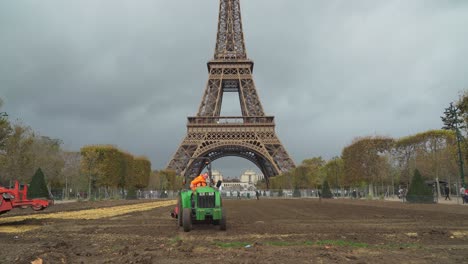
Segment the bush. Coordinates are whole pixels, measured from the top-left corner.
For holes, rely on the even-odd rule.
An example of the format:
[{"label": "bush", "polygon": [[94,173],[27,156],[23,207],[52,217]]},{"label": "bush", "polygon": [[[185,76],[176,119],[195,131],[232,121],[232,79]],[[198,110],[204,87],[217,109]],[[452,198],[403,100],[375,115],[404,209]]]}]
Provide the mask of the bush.
[{"label": "bush", "polygon": [[426,185],[419,171],[420,170],[415,169],[413,178],[412,179],[408,192],[406,196],[406,200],[411,203],[434,203],[434,200],[432,188]]},{"label": "bush", "polygon": [[322,198],[333,198],[333,194],[332,194],[327,180],[325,180],[322,187]]},{"label": "bush", "polygon": [[41,198],[49,199],[49,193],[45,179],[45,177],[41,169],[42,168],[38,168],[35,173],[29,185],[29,186],[27,194],[28,199]]}]

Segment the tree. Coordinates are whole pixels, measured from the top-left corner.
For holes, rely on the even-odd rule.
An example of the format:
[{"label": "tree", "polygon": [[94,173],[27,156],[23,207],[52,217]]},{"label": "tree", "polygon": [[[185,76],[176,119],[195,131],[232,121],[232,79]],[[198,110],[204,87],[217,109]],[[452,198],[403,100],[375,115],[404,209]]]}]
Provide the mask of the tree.
[{"label": "tree", "polygon": [[307,181],[308,185],[307,188],[316,188],[323,182],[325,175],[323,171],[323,168],[326,163],[326,161],[320,156],[318,157],[314,157],[309,159],[305,159],[299,167],[303,167],[307,170],[305,170],[307,177]]},{"label": "tree", "polygon": [[147,186],[149,181],[149,177],[151,172],[151,164],[147,158],[135,158],[130,154],[121,150],[114,146],[108,145],[96,145],[83,147],[80,152],[82,157],[81,162],[81,171],[88,176],[89,182],[89,193],[93,187],[97,187],[100,194],[103,190],[107,198],[111,194],[115,197],[118,190],[123,194],[125,190],[132,192],[137,188],[143,188]]},{"label": "tree", "polygon": [[[10,123],[8,119],[8,116],[6,112],[0,112],[0,155],[4,154],[7,139],[8,139],[12,132],[12,129]],[[2,108],[3,102],[1,98],[0,99],[0,109]]]},{"label": "tree", "polygon": [[42,168],[38,168],[31,181],[29,186],[27,195],[29,199],[38,198],[49,198],[49,193],[45,179],[45,177],[41,169]]},{"label": "tree", "polygon": [[92,198],[91,197],[92,191],[94,189],[97,176],[99,170],[98,165],[101,158],[101,154],[95,146],[86,146],[80,149],[80,155],[81,153],[80,169],[83,174],[87,176],[88,180],[88,199]]},{"label": "tree", "polygon": [[15,124],[12,128],[12,132],[6,140],[4,150],[2,155],[0,155],[0,174],[4,182],[16,180],[23,182],[29,182],[33,174],[38,167],[34,168],[34,159],[32,149],[34,142],[34,138],[31,128],[23,126],[19,124]]},{"label": "tree", "polygon": [[[21,182],[29,182],[35,172],[39,167],[47,176],[48,186],[58,189],[62,188],[64,184],[62,172],[64,164],[61,147],[62,141],[37,134],[31,128],[20,123],[10,123],[5,112],[0,112],[0,182],[11,184],[12,180],[17,180]],[[4,102],[0,99],[0,108]]]},{"label": "tree", "polygon": [[386,161],[385,157],[391,150],[395,141],[391,138],[379,136],[369,137],[358,138],[353,141],[352,144],[344,148],[342,152],[342,156],[344,171],[346,178],[346,185],[358,185],[364,182],[368,184],[374,185],[379,182],[383,182],[383,176],[380,172]]},{"label": "tree", "polygon": [[51,189],[53,194],[55,189],[59,192],[62,192],[62,188],[65,184],[65,180],[62,174],[62,172],[64,165],[64,160],[61,148],[62,140],[58,139],[54,139],[46,136],[37,135],[36,133],[32,133],[32,139],[33,141],[30,149],[31,163],[31,169],[35,170],[40,167],[43,172],[47,175],[47,182]]},{"label": "tree", "polygon": [[459,117],[463,119],[463,126],[460,128],[464,128],[466,134],[468,127],[468,90],[464,90],[463,94],[460,96],[459,100],[456,105],[459,110],[458,114],[458,118]]},{"label": "tree", "polygon": [[344,164],[342,159],[338,157],[334,157],[329,161],[325,164],[324,169],[328,181],[333,183],[332,185],[336,188],[338,188],[343,187],[344,177]]},{"label": "tree", "polygon": [[425,183],[418,169],[415,169],[413,178],[412,179],[408,192],[406,196],[406,200],[411,203],[433,203],[434,201],[433,192],[431,188],[425,184]]},{"label": "tree", "polygon": [[394,155],[399,164],[402,174],[401,183],[409,183],[411,179],[410,171],[414,170],[416,167],[422,173],[431,177],[435,180],[445,175],[450,182],[450,175],[456,174],[456,168],[454,168],[455,156],[452,154],[453,150],[452,146],[455,141],[455,133],[451,131],[441,130],[431,130],[398,139],[395,144]]},{"label": "tree", "polygon": [[[145,157],[138,157],[134,159],[133,164],[134,175],[135,179],[134,183],[134,187],[141,189],[147,187],[149,183],[149,179],[151,172],[151,162]],[[174,186],[178,184],[174,183]],[[175,177],[174,180],[175,182]]]},{"label": "tree", "polygon": [[161,182],[160,189],[161,190],[179,190],[182,186],[182,184],[183,180],[181,176],[177,176],[175,171],[171,170],[162,170],[160,171],[159,172]]},{"label": "tree", "polygon": [[465,186],[464,173],[464,167],[462,155],[461,150],[461,146],[462,136],[459,129],[466,128],[464,125],[464,120],[461,116],[463,114],[461,110],[458,106],[454,106],[453,103],[450,103],[450,107],[446,108],[444,112],[445,116],[442,116],[441,118],[444,124],[443,129],[455,131],[456,135],[458,152],[459,166],[461,182],[462,186]]},{"label": "tree", "polygon": [[291,196],[296,197],[301,197],[301,193],[299,189],[297,188],[295,188],[293,192],[293,195]]},{"label": "tree", "polygon": [[[326,162],[320,157],[315,157],[308,159],[304,160],[299,166],[288,172],[279,175],[274,177],[269,178],[269,188],[277,190],[283,189],[283,185],[287,187],[284,189],[300,189],[317,188],[323,180],[326,174],[323,172],[323,168]],[[260,188],[259,186],[264,186],[265,182],[256,185]]]},{"label": "tree", "polygon": [[293,169],[289,174],[291,179],[290,179],[293,183],[293,188],[296,189],[303,189],[307,188],[311,185],[309,176],[310,174],[310,170],[306,167],[302,165]]},{"label": "tree", "polygon": [[126,187],[133,190],[134,192],[136,181],[135,164],[133,155],[130,154],[125,152],[124,155],[121,166],[122,166],[122,170],[120,174],[118,184],[118,189],[119,187],[122,192]]},{"label": "tree", "polygon": [[394,152],[393,154],[396,158],[400,167],[401,175],[400,182],[403,183],[409,184],[411,177],[411,168],[415,166],[415,158],[417,151],[418,146],[420,143],[420,139],[415,136],[408,136],[397,139],[394,146]]},{"label": "tree", "polygon": [[80,152],[62,152],[62,157],[64,164],[61,174],[65,181],[65,193],[64,198],[68,199],[71,193],[77,194],[81,191],[87,190],[87,184],[86,177],[82,177],[80,173],[80,165],[81,157]]},{"label": "tree", "polygon": [[333,195],[330,189],[330,187],[327,180],[325,180],[322,187],[322,192],[321,197],[324,198],[333,198]]},{"label": "tree", "polygon": [[[61,178],[61,171],[63,167],[63,160],[61,154],[61,140],[38,135],[31,128],[20,123],[11,124],[7,118],[7,114],[1,111],[0,116],[0,182],[6,182],[16,180],[23,182],[28,182],[39,166],[48,177],[48,183],[53,187],[60,187],[63,182]],[[0,108],[2,105],[2,101],[0,98]]]},{"label": "tree", "polygon": [[160,188],[159,189],[160,178],[159,171],[155,170],[153,171],[152,171],[150,175],[149,180],[148,188],[152,190],[159,190]]},{"label": "tree", "polygon": [[[102,187],[107,193],[109,187],[117,189],[122,180],[121,178],[127,176],[125,169],[128,163],[129,168],[132,168],[132,164],[129,164],[125,158],[125,154],[114,146],[102,146],[98,149],[102,156],[99,165],[99,171],[98,175],[97,182],[98,187]],[[129,162],[133,162],[132,158]]]}]

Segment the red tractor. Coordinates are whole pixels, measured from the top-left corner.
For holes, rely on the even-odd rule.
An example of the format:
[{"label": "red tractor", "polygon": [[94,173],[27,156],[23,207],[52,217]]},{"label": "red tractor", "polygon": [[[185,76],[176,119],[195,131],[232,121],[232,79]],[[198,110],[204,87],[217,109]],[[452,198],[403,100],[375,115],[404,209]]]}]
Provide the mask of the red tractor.
[{"label": "red tractor", "polygon": [[15,181],[14,189],[10,189],[0,186],[0,214],[4,214],[14,208],[20,207],[21,208],[31,207],[33,210],[38,211],[42,210],[46,208],[54,202],[50,201],[41,199],[31,199],[31,200],[27,198],[27,186],[25,185],[21,191],[18,181]]}]

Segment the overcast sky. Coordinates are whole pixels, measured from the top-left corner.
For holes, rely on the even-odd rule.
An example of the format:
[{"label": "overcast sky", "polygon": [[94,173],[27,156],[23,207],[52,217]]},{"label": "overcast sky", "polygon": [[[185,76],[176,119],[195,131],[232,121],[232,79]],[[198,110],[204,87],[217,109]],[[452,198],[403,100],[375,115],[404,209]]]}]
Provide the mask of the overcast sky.
[{"label": "overcast sky", "polygon": [[[63,140],[65,150],[78,150],[86,144],[113,144],[136,155],[146,155],[152,162],[153,169],[163,169],[186,134],[186,117],[196,115],[208,77],[206,62],[213,57],[218,17],[218,0],[76,0],[72,1],[54,0],[0,1],[0,96],[11,119],[19,120],[41,134]],[[276,116],[277,134],[296,163],[310,157],[321,156],[327,159],[341,154],[341,150],[357,136],[382,135],[398,138],[442,126],[440,117],[450,102],[456,100],[460,92],[468,88],[468,1],[368,0],[242,0],[241,5],[247,54],[255,63],[254,79],[266,114]],[[229,176],[236,176],[246,169],[255,167],[252,163],[234,158],[227,158],[213,165]],[[232,95],[225,100],[223,113],[241,113]]]}]

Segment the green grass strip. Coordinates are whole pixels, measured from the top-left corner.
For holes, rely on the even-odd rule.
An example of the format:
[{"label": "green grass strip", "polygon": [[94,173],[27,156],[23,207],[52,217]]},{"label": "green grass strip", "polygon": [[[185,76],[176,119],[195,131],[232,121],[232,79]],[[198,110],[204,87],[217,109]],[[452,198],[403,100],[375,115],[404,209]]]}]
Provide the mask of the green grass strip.
[{"label": "green grass strip", "polygon": [[220,242],[215,242],[215,245],[222,248],[235,248],[244,247],[250,244],[251,243],[245,242],[226,242],[228,243]]},{"label": "green grass strip", "polygon": [[[391,248],[389,249],[398,248],[421,248],[421,246],[417,244],[399,244],[377,245],[371,245],[366,243],[350,241],[340,240],[321,240],[317,241],[268,241],[259,243],[262,245],[275,246],[285,247],[286,246],[312,246],[316,245],[321,246],[325,246],[327,245],[341,247],[368,248]],[[254,245],[254,243],[234,241],[235,242],[215,242],[214,245],[223,248],[240,248],[245,247],[249,245]]]},{"label": "green grass strip", "polygon": [[317,241],[316,244],[319,245],[324,245],[343,246],[348,246],[360,248],[366,248],[370,247],[370,245],[366,243],[354,242],[350,241],[338,240],[324,240],[322,241]]}]

